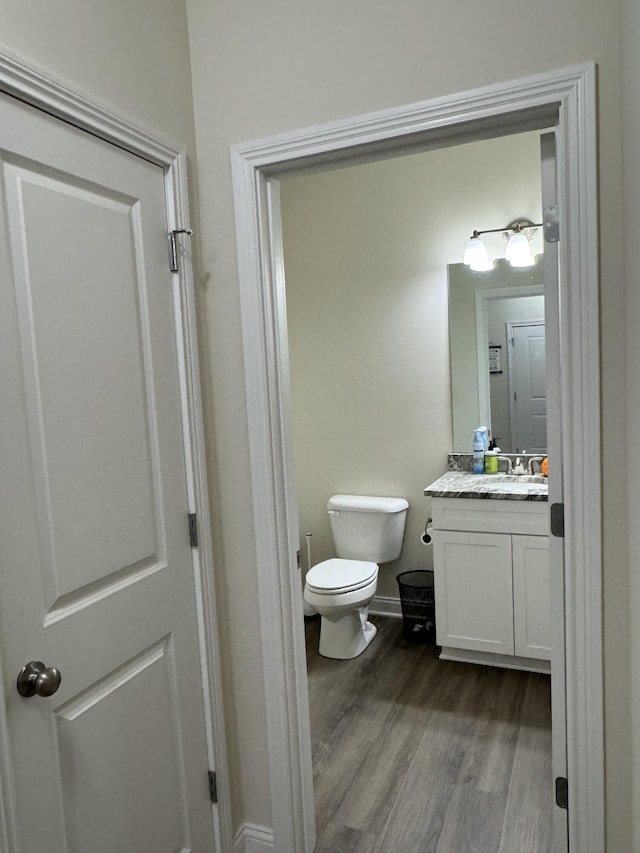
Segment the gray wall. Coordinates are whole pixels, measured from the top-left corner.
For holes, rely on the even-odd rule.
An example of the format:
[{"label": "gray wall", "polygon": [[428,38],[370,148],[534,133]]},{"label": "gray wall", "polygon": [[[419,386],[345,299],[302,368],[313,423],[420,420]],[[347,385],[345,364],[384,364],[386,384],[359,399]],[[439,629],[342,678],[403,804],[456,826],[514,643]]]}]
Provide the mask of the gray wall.
[{"label": "gray wall", "polygon": [[185,145],[192,162],[195,148],[188,32],[185,0],[61,0],[55,2],[15,4],[9,0],[0,0],[1,31],[0,49],[63,82],[68,81],[76,91],[85,92],[92,98],[162,135]]},{"label": "gray wall", "polygon": [[[640,610],[640,534],[634,512],[640,501],[640,456],[636,450],[640,418],[639,256],[640,180],[636,154],[640,148],[640,4],[635,0],[569,0],[508,8],[502,2],[437,4],[414,0],[292,3],[287,0],[264,0],[250,5],[229,0],[187,0],[198,152],[203,271],[198,281],[201,304],[201,347],[217,566],[216,581],[220,597],[235,820],[269,825],[271,812],[265,738],[262,666],[257,622],[256,565],[252,529],[247,432],[229,157],[230,144],[587,61],[598,62],[602,332],[604,556],[605,683],[608,853],[640,851],[640,620],[629,615]],[[2,47],[160,132],[184,142],[193,158],[193,123],[183,0],[58,0],[54,4],[2,2]]]},{"label": "gray wall", "polygon": [[[640,171],[636,156],[640,148],[640,101],[636,84],[640,77],[640,4],[635,0],[624,0],[621,4],[622,92],[621,111],[623,135],[620,156],[624,187],[621,202],[624,218],[621,234],[624,238],[624,276],[616,277],[616,269],[609,270],[605,258],[601,267],[602,296],[605,314],[617,320],[617,328],[626,349],[604,346],[602,372],[605,411],[604,442],[625,449],[615,470],[606,474],[606,467],[613,454],[613,449],[605,457],[605,489],[615,489],[613,481],[616,475],[621,477],[620,497],[625,507],[610,507],[605,527],[605,557],[606,561],[604,630],[607,641],[607,654],[605,658],[605,687],[610,715],[607,730],[608,767],[611,786],[618,791],[614,776],[629,755],[632,765],[630,792],[633,832],[629,849],[640,850],[640,618],[640,527],[637,520],[637,509],[640,504],[640,457],[636,450],[640,418],[640,383],[638,373],[640,361],[640,336],[637,329],[640,316],[640,290],[638,279],[640,267],[640,242],[637,238],[636,224],[640,216]],[[617,671],[631,675],[631,702],[619,687]],[[607,433],[615,418],[626,425],[626,445],[614,431],[611,439]],[[617,558],[616,539],[624,542],[627,535],[629,563]],[[602,222],[611,211],[606,202],[616,184],[606,190]],[[619,296],[622,282],[626,285],[622,314],[619,309]],[[617,655],[622,665],[615,668],[607,663]],[[615,393],[622,381],[624,394]],[[605,234],[611,234],[611,227],[604,227]],[[606,390],[610,382],[615,386],[613,390]],[[623,629],[630,624],[630,634]],[[612,251],[620,247],[615,241]]]},{"label": "gray wall", "polygon": [[[604,469],[604,573],[608,853],[629,853],[632,827],[629,681],[630,677],[629,583],[626,532],[625,398],[624,273],[622,260],[621,39],[624,34],[629,66],[625,110],[628,171],[637,169],[638,133],[637,58],[640,48],[638,12],[631,0],[622,0],[629,19],[622,30],[617,0],[579,0],[508,7],[502,2],[425,3],[420,0],[293,3],[288,0],[267,0],[249,5],[228,0],[188,0],[200,182],[208,353],[203,353],[210,389],[208,424],[214,498],[214,521],[219,547],[226,629],[225,646],[231,665],[230,681],[237,729],[232,754],[237,774],[234,785],[237,818],[269,825],[271,813],[261,691],[262,673],[257,622],[256,568],[249,483],[249,461],[229,153],[231,144],[592,60],[599,64],[599,107],[601,259],[604,294],[602,305]],[[629,229],[637,224],[640,191],[625,175]],[[632,324],[640,317],[640,298],[633,271],[640,268],[638,263],[629,266]],[[632,410],[635,433],[640,427],[640,393]]]}]

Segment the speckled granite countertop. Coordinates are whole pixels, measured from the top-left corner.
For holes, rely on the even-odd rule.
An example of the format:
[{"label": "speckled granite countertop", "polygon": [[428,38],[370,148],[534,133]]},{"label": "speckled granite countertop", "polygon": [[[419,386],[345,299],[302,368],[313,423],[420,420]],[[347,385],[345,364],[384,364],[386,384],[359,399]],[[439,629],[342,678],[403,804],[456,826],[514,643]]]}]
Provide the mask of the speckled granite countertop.
[{"label": "speckled granite countertop", "polygon": [[457,471],[449,471],[424,489],[424,494],[431,497],[512,500],[547,501],[548,497],[547,479],[539,474],[532,475],[494,474],[475,474]]}]

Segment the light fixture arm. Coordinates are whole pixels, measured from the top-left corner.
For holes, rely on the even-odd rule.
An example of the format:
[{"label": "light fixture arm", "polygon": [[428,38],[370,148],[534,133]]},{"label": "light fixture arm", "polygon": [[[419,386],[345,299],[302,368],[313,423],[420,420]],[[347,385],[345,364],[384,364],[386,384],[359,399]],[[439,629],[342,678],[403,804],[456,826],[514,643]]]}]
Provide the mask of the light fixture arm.
[{"label": "light fixture arm", "polygon": [[471,236],[471,239],[477,239],[480,235],[490,233],[506,233],[511,231],[515,233],[523,233],[528,229],[542,227],[543,223],[533,223],[526,220],[511,222],[508,226],[500,228],[490,229],[474,230]]}]

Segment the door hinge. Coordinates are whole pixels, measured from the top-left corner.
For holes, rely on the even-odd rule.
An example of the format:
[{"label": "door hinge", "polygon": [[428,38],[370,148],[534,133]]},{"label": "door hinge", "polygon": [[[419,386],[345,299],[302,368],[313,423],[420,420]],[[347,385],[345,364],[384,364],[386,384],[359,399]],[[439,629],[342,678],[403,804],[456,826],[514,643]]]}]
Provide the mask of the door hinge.
[{"label": "door hinge", "polygon": [[554,204],[547,207],[544,212],[543,219],[543,227],[544,241],[551,243],[559,242],[559,213],[557,204]]},{"label": "door hinge", "polygon": [[559,538],[564,538],[564,503],[553,503],[550,508],[550,527],[552,535]]},{"label": "door hinge", "polygon": [[568,811],[568,779],[565,777],[557,777],[555,780],[555,797],[556,805],[560,808]]},{"label": "door hinge", "polygon": [[198,546],[198,534],[197,517],[196,513],[189,513],[188,518],[189,536],[190,546],[194,548]]},{"label": "door hinge", "polygon": [[179,234],[184,234],[191,236],[193,233],[192,229],[174,229],[168,233],[169,249],[169,254],[170,272],[178,272],[178,257],[176,236]]},{"label": "door hinge", "polygon": [[217,779],[216,772],[212,771],[208,771],[208,778],[210,801],[213,803],[218,803]]}]

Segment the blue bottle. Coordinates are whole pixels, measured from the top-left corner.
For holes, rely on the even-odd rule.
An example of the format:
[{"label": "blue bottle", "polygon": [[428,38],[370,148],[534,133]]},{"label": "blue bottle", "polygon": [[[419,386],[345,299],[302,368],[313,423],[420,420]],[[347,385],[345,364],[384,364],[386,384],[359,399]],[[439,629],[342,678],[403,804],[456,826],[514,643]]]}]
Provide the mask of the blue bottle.
[{"label": "blue bottle", "polygon": [[484,461],[485,445],[483,431],[482,429],[477,429],[474,431],[473,448],[473,467],[472,469],[474,474],[484,474]]},{"label": "blue bottle", "polygon": [[484,447],[485,453],[489,448],[489,443],[490,445],[489,436],[489,432],[486,426],[477,427],[477,431],[481,432],[482,439],[484,443]]}]

